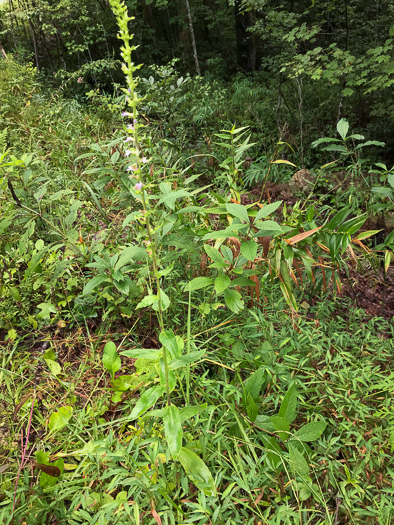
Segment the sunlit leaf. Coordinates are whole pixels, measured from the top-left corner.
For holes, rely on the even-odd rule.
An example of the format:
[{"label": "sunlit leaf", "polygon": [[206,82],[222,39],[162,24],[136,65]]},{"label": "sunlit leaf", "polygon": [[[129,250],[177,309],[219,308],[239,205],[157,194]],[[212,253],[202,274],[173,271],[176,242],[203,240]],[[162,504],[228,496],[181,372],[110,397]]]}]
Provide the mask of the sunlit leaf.
[{"label": "sunlit leaf", "polygon": [[206,277],[197,277],[185,285],[184,290],[187,291],[195,291],[200,289],[205,288],[213,284],[213,279]]},{"label": "sunlit leaf", "polygon": [[172,457],[175,459],[179,456],[181,450],[183,433],[180,412],[178,408],[173,405],[171,406],[167,406],[165,410],[163,419],[166,438]]},{"label": "sunlit leaf", "polygon": [[337,130],[342,139],[345,140],[349,129],[349,122],[344,118],[342,118],[337,124]]},{"label": "sunlit leaf", "polygon": [[213,496],[216,492],[215,483],[211,473],[206,465],[200,457],[192,451],[183,446],[178,457],[178,458],[188,476],[198,489],[203,491],[207,496]]},{"label": "sunlit leaf", "polygon": [[231,284],[231,280],[228,276],[224,274],[221,274],[216,277],[214,284],[215,292],[219,295],[225,291],[229,286]]},{"label": "sunlit leaf", "polygon": [[241,253],[246,259],[250,261],[254,261],[257,255],[258,245],[255,241],[250,240],[242,243],[240,248],[241,252]]},{"label": "sunlit leaf", "polygon": [[130,420],[133,420],[140,416],[155,404],[158,399],[163,395],[165,391],[165,387],[161,386],[156,386],[150,388],[143,393],[137,402],[133,410],[129,416]]},{"label": "sunlit leaf", "polygon": [[292,166],[296,168],[297,168],[297,166],[291,162],[287,160],[283,159],[277,159],[279,160],[271,161],[271,164],[284,164]]},{"label": "sunlit leaf", "polygon": [[104,348],[103,355],[103,366],[111,373],[112,379],[115,373],[121,368],[121,361],[115,346],[114,342],[107,342]]},{"label": "sunlit leaf", "polygon": [[70,406],[66,406],[64,407],[60,407],[57,412],[53,413],[50,417],[48,427],[51,432],[55,432],[59,431],[68,425],[68,423],[71,418],[74,409]]}]

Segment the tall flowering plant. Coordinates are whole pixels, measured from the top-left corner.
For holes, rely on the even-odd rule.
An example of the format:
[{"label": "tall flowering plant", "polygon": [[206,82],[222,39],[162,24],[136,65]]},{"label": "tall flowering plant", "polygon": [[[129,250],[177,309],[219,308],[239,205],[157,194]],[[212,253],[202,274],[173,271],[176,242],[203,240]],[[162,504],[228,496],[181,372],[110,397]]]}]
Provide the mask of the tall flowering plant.
[{"label": "tall flowering plant", "polygon": [[[129,33],[128,24],[134,19],[128,15],[127,8],[122,0],[109,0],[119,26],[118,38],[122,40],[121,54],[123,61],[122,67],[127,83],[125,90],[128,107],[121,115],[129,120],[125,128],[127,132],[124,155],[129,161],[127,169],[134,184],[131,193],[138,198],[142,208],[134,217],[145,227],[146,233],[145,243],[151,267],[151,272],[156,288],[156,294],[150,293],[136,307],[151,307],[156,311],[160,329],[159,340],[162,346],[160,349],[139,349],[122,351],[121,355],[136,358],[145,358],[155,363],[159,378],[159,385],[148,388],[140,397],[129,416],[130,420],[137,419],[148,411],[161,397],[165,396],[166,402],[164,408],[154,411],[154,417],[162,417],[166,439],[172,459],[179,461],[197,486],[209,495],[215,493],[215,483],[209,470],[203,461],[191,450],[182,446],[184,422],[206,408],[207,405],[178,407],[171,402],[171,393],[184,375],[188,382],[190,365],[202,359],[205,351],[190,351],[190,318],[189,324],[186,353],[183,353],[185,341],[170,330],[165,330],[163,313],[171,303],[161,287],[160,280],[168,273],[166,269],[160,269],[156,237],[156,233],[160,226],[155,224],[155,209],[150,206],[149,193],[154,192],[154,185],[149,179],[147,171],[147,159],[143,156],[141,145],[143,138],[141,131],[143,127],[139,119],[138,105],[141,100],[136,91],[137,81],[134,74],[141,67],[132,63],[132,53],[137,48],[131,43],[134,36]],[[182,385],[178,385],[180,391],[183,391]],[[185,375],[181,374],[183,368]]]}]

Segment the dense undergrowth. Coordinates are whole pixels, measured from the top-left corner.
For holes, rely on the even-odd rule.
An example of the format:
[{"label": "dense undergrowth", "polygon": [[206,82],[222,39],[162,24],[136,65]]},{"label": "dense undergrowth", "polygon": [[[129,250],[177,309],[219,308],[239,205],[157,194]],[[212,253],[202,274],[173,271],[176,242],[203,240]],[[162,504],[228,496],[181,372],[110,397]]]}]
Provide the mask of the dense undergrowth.
[{"label": "dense undergrowth", "polygon": [[[393,515],[394,379],[390,371],[393,352],[392,231],[394,173],[381,162],[375,164],[384,145],[352,132],[343,118],[332,137],[317,138],[303,159],[289,141],[257,143],[259,119],[249,107],[257,128],[230,126],[226,106],[228,91],[200,80],[178,78],[173,68],[156,68],[157,79],[139,80],[143,101],[135,93],[135,75],[125,35],[124,66],[128,84],[112,96],[91,92],[88,104],[42,87],[33,68],[9,59],[0,63],[1,124],[0,147],[0,220],[1,458],[0,516],[3,523],[182,524],[329,524],[350,523],[391,524]],[[354,274],[366,276],[369,287],[378,291],[379,316],[372,317],[357,306]],[[318,160],[326,166],[303,170],[305,158]]]}]

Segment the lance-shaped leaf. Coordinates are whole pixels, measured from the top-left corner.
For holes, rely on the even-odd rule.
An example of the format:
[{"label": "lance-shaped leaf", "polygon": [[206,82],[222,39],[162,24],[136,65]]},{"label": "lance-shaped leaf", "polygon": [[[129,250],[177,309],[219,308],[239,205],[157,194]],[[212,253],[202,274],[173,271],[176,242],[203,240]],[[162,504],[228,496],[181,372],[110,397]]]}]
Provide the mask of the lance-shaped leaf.
[{"label": "lance-shaped leaf", "polygon": [[277,159],[279,160],[272,161],[271,164],[284,164],[292,166],[296,168],[297,168],[297,166],[291,162],[287,160],[283,159]]},{"label": "lance-shaped leaf", "polygon": [[198,489],[204,491],[205,495],[211,496],[215,494],[216,490],[215,484],[212,475],[203,460],[192,451],[183,446],[178,457],[178,458],[188,476]]},{"label": "lance-shaped leaf", "polygon": [[296,386],[293,384],[289,389],[284,398],[281,405],[278,416],[285,418],[288,422],[290,424],[293,422],[296,416],[297,404],[297,395]]},{"label": "lance-shaped leaf", "polygon": [[182,426],[181,417],[180,412],[178,408],[172,405],[173,406],[167,406],[165,410],[163,419],[166,438],[172,457],[175,459],[179,456],[181,450],[183,433]]},{"label": "lance-shaped leaf", "polygon": [[146,349],[142,348],[144,349],[136,349],[126,350],[120,353],[120,354],[130,358],[142,358],[155,361],[159,360],[162,356],[162,350],[160,349]]},{"label": "lance-shaped leaf", "polygon": [[152,407],[156,402],[165,392],[165,387],[161,386],[156,386],[150,388],[143,393],[137,402],[133,410],[130,415],[130,420],[134,420]]},{"label": "lance-shaped leaf", "polygon": [[169,368],[170,370],[174,370],[182,367],[188,364],[191,364],[200,360],[201,360],[205,353],[205,350],[200,350],[202,351],[197,351],[188,353],[181,356],[177,359],[172,360],[169,364]]}]

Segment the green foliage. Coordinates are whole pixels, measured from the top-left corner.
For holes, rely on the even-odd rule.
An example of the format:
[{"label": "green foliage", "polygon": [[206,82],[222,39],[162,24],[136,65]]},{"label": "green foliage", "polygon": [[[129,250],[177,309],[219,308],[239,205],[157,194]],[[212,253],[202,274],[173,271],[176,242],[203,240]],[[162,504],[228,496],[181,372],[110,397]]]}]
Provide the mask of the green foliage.
[{"label": "green foliage", "polygon": [[[137,79],[136,49],[128,28],[132,20],[123,1],[110,0],[120,27],[125,88],[118,85],[113,95],[93,91],[88,104],[66,98],[67,90],[47,92],[38,81],[37,72],[8,59],[0,63],[0,89],[6,104],[0,109],[4,130],[0,135],[0,302],[1,324],[0,413],[3,418],[0,521],[7,523],[141,523],[279,524],[390,523],[394,502],[392,493],[394,416],[392,407],[393,377],[389,370],[394,332],[391,322],[371,317],[340,296],[341,286],[354,262],[368,255],[377,268],[380,259],[387,279],[394,246],[392,232],[373,244],[380,228],[364,229],[368,215],[392,213],[393,170],[369,157],[369,146],[383,146],[380,141],[366,141],[361,134],[350,134],[347,119],[338,120],[338,137],[317,139],[325,165],[310,182],[310,192],[270,198],[270,191],[297,165],[318,154],[306,153],[305,142],[295,149],[285,119],[284,99],[295,93],[299,112],[291,123],[304,129],[300,78],[294,79],[295,91],[284,94],[292,79],[281,84],[278,102],[271,89],[274,79],[265,80],[266,89],[240,76],[232,84],[180,75],[172,64],[152,67],[155,78]],[[304,12],[292,12],[259,0],[234,7],[239,32],[241,16],[252,13],[257,19],[241,19],[252,29],[243,41],[251,44],[266,25],[279,52],[276,58],[266,50],[263,62],[269,72],[300,54],[300,42],[313,46],[321,25],[303,22]],[[76,20],[75,3],[65,2],[58,10],[39,1],[30,14],[22,9],[18,16],[49,25],[48,16],[55,13],[52,29],[66,6],[69,10],[64,26],[86,28],[83,43],[76,35],[68,41],[68,59],[101,44],[96,25],[88,32],[89,17],[106,10],[106,6],[85,1]],[[351,195],[363,194],[355,205],[349,193],[330,196],[335,175],[327,168],[339,165],[353,184]],[[203,17],[215,28],[215,14],[196,1],[191,4],[197,20]],[[102,76],[109,62],[90,61],[83,74]],[[148,6],[170,16],[174,5],[156,1]],[[21,454],[35,450],[37,463],[21,463]],[[224,15],[223,28],[229,43],[234,30]],[[272,127],[281,137],[263,137],[259,133]],[[243,189],[256,183],[262,185],[251,196]],[[76,60],[69,87],[82,69]],[[218,13],[227,14],[228,3],[217,2]],[[253,55],[237,41],[241,57]],[[315,1],[307,14],[323,8]],[[140,14],[141,5],[131,2],[130,7]],[[272,115],[273,102],[278,104],[276,120]],[[259,19],[261,8],[266,8],[266,20]]]}]

